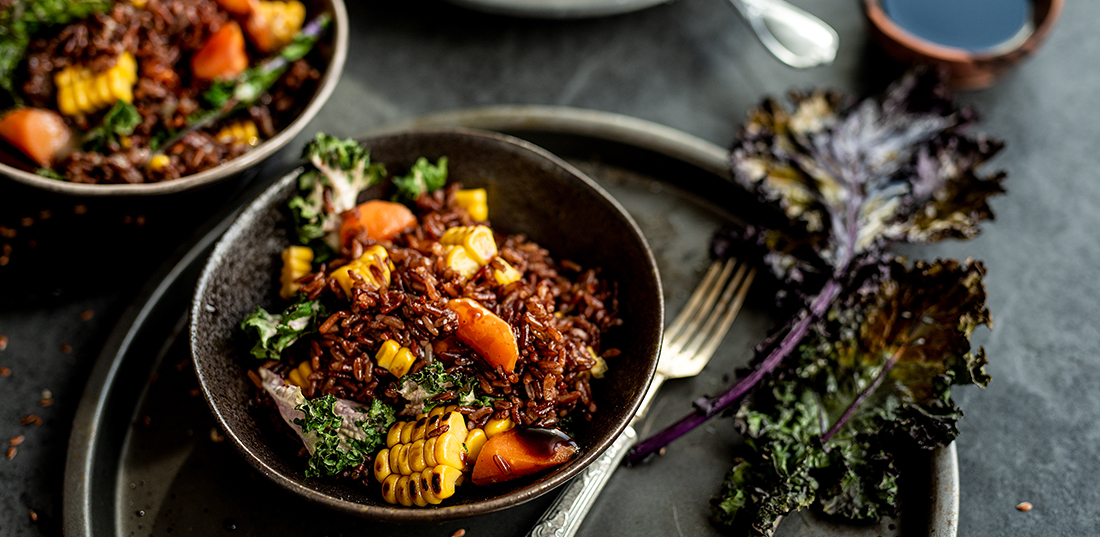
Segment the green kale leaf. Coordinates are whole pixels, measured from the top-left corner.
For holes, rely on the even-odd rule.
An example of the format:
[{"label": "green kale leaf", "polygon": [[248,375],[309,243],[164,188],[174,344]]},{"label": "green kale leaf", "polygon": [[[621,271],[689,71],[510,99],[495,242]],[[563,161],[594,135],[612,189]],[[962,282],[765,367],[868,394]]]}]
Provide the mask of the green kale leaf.
[{"label": "green kale leaf", "polygon": [[353,139],[342,139],[320,132],[304,149],[303,156],[310,164],[310,168],[299,177],[299,194],[290,200],[289,206],[294,215],[300,243],[307,244],[322,239],[332,251],[338,249],[338,233],[341,222],[340,214],[356,206],[360,192],[373,185],[380,183],[385,171],[383,165],[370,163],[369,149]]},{"label": "green kale leaf", "polygon": [[302,435],[312,440],[307,440],[307,447],[311,447],[311,454],[305,473],[307,477],[325,477],[337,475],[365,463],[374,451],[385,444],[386,433],[395,420],[394,409],[377,400],[372,400],[370,407],[360,407],[329,394],[300,404],[295,408],[304,414],[302,418],[294,419],[293,423],[300,426]]},{"label": "green kale leaf", "polygon": [[256,338],[256,342],[251,351],[252,356],[261,359],[279,360],[283,351],[303,335],[314,329],[315,321],[319,316],[324,316],[323,308],[319,301],[302,301],[291,305],[280,314],[269,313],[262,307],[257,307],[255,312],[244,318],[240,325],[243,330],[251,332]]},{"label": "green kale leaf", "polygon": [[[440,361],[433,361],[415,373],[404,378],[398,391],[408,402],[404,413],[413,415],[428,411],[441,404],[455,403],[467,406],[491,406],[495,398],[481,394],[477,391],[478,383],[477,379],[454,372],[448,372]],[[448,393],[450,397],[439,397]]]},{"label": "green kale leaf", "polygon": [[871,269],[862,286],[838,301],[815,323],[793,356],[746,399],[734,417],[746,440],[744,454],[713,501],[716,522],[740,528],[750,527],[755,535],[770,535],[783,514],[813,506],[828,515],[853,520],[867,520],[896,514],[899,474],[895,454],[906,449],[930,450],[950,443],[958,435],[957,422],[963,415],[951,398],[951,386],[973,384],[984,387],[988,382],[984,349],[972,350],[968,338],[978,326],[991,325],[982,278],[986,271],[980,262],[916,262],[911,268],[895,258]]},{"label": "green kale leaf", "polygon": [[436,165],[432,165],[426,158],[420,157],[414,164],[407,175],[393,178],[392,181],[397,190],[393,200],[403,202],[413,202],[422,195],[437,190],[445,185],[447,178],[447,157],[441,157]]},{"label": "green kale leaf", "polygon": [[83,147],[85,151],[101,152],[110,144],[119,142],[120,137],[130,135],[137,126],[142,122],[142,118],[136,107],[132,104],[119,99],[103,117],[99,125],[90,130],[83,138]]}]

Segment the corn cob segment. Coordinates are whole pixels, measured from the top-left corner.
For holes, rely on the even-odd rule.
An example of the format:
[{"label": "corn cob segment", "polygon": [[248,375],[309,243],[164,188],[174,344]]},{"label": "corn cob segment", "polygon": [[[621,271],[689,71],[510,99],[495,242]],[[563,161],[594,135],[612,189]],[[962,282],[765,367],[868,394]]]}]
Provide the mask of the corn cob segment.
[{"label": "corn cob segment", "polygon": [[395,376],[399,378],[405,375],[411,368],[415,361],[415,357],[408,348],[402,346],[394,340],[387,340],[380,348],[375,357],[375,361],[378,366],[387,370]]},{"label": "corn cob segment", "polygon": [[471,257],[467,249],[460,246],[450,246],[446,251],[444,258],[445,265],[453,270],[464,278],[470,278],[482,267],[479,263]]},{"label": "corn cob segment", "polygon": [[420,507],[437,504],[453,495],[456,487],[463,481],[463,472],[466,468],[469,457],[464,443],[467,437],[467,428],[464,415],[452,409],[444,408],[435,413],[421,415],[417,420],[399,421],[393,424],[387,434],[387,447],[376,454],[373,469],[375,479],[382,484],[382,496],[388,503]]},{"label": "corn cob segment", "polygon": [[280,296],[284,299],[290,300],[298,291],[300,284],[296,280],[309,273],[314,255],[312,249],[304,246],[290,246],[283,250],[281,257],[283,263],[280,278]]},{"label": "corn cob segment", "polygon": [[491,264],[492,268],[492,276],[499,286],[505,286],[520,280],[522,274],[515,268],[500,256],[492,260]]},{"label": "corn cob segment", "polygon": [[304,388],[308,383],[308,378],[312,371],[312,367],[310,361],[303,361],[299,366],[289,372],[287,379],[288,383],[299,387],[300,388]]},{"label": "corn cob segment", "polygon": [[447,229],[440,238],[440,243],[446,246],[463,246],[471,258],[481,266],[489,263],[497,254],[497,247],[491,229],[482,225],[475,226],[458,226]]},{"label": "corn cob segment", "polygon": [[485,189],[479,188],[477,189],[464,189],[456,191],[455,196],[455,203],[460,207],[466,210],[473,220],[484,221],[488,219],[488,212],[487,193]]},{"label": "corn cob segment", "polygon": [[332,277],[335,278],[347,296],[350,298],[354,280],[352,274],[353,273],[369,284],[377,288],[381,288],[389,285],[390,281],[392,266],[388,253],[382,245],[375,245],[366,249],[358,259],[338,268],[332,272]]},{"label": "corn cob segment", "polygon": [[55,85],[57,89],[58,109],[64,114],[70,116],[89,114],[113,105],[116,101],[121,100],[129,103],[133,101],[133,88],[137,81],[137,62],[129,52],[124,52],[118,56],[114,66],[104,72],[96,73],[80,65],[69,66],[55,75]]},{"label": "corn cob segment", "polygon": [[242,120],[226,125],[214,136],[219,143],[226,145],[239,145],[256,146],[260,141],[258,128],[254,122],[250,120]]}]

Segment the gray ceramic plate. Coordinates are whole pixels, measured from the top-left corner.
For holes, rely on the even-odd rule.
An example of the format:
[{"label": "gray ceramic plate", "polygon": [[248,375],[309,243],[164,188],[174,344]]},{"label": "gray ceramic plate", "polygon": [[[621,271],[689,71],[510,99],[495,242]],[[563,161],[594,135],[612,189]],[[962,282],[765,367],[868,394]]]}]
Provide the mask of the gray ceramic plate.
[{"label": "gray ceramic plate", "polygon": [[140,196],[169,194],[200,188],[239,175],[275,153],[298,135],[316,115],[332,93],[342,73],[347,54],[349,30],[347,13],[343,0],[306,0],[310,14],[327,12],[332,15],[333,21],[330,29],[314,50],[325,62],[321,78],[314,93],[304,97],[309,99],[297,118],[274,136],[243,155],[212,168],[174,180],[155,183],[129,184],[83,184],[51,179],[35,174],[22,156],[6,143],[0,142],[0,175],[37,188],[63,194],[85,196]]},{"label": "gray ceramic plate", "polygon": [[491,13],[523,17],[555,19],[566,19],[605,16],[630,12],[669,2],[673,0],[448,0],[455,4]]},{"label": "gray ceramic plate", "polygon": [[[522,536],[548,507],[554,493],[494,514],[436,525],[408,526],[366,521],[303,502],[256,473],[218,433],[216,422],[198,393],[185,333],[188,305],[205,257],[231,220],[230,216],[163,269],[119,322],[94,369],[74,423],[65,478],[64,513],[66,537],[200,534],[240,534],[280,536],[365,534],[381,537],[444,537],[461,528],[478,537]],[[679,310],[706,266],[706,235],[740,211],[728,208],[736,194],[725,180],[724,149],[676,130],[626,116],[560,107],[510,106],[448,112],[415,120],[416,125],[458,125],[504,131],[534,141],[583,169],[622,203],[646,234],[658,263],[669,313]],[[725,419],[714,421],[670,447],[669,454],[646,465],[617,471],[577,535],[584,537],[631,534],[660,535],[721,535],[707,523],[708,500],[726,471],[737,437]],[[902,535],[952,537],[957,534],[959,481],[953,444],[916,464],[914,481],[905,494],[913,500],[901,519],[869,527],[836,526],[807,516],[790,517],[779,529],[785,536],[835,536]],[[776,320],[768,316],[766,297],[752,295],[716,357],[698,378],[666,382],[640,432],[644,435],[680,417],[698,395],[717,392],[729,382],[729,372],[743,364],[751,348]]]}]

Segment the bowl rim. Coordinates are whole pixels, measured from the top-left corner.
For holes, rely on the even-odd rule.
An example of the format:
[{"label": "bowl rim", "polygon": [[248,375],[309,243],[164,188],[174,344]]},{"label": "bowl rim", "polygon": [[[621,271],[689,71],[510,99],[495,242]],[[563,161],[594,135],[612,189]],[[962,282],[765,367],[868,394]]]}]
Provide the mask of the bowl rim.
[{"label": "bowl rim", "polygon": [[[917,54],[941,61],[962,64],[994,60],[1020,55],[1037,47],[1047,36],[1059,19],[1066,0],[1049,0],[1050,6],[1042,20],[1035,20],[1036,14],[1032,12],[1032,22],[1036,26],[1025,40],[1008,50],[976,51],[940,44],[918,36],[900,26],[886,13],[881,0],[862,0],[865,15],[873,26],[879,30],[885,37],[901,45]],[[1035,4],[1036,0],[1028,0],[1031,5]]]},{"label": "bowl rim", "polygon": [[273,137],[264,141],[251,151],[220,165],[173,180],[151,183],[125,184],[90,184],[51,179],[4,164],[0,162],[0,175],[36,188],[61,194],[84,196],[134,196],[171,194],[201,188],[231,177],[252,167],[279,151],[302,131],[317,114],[330,97],[341,77],[347,56],[349,39],[349,20],[344,0],[322,0],[330,5],[333,19],[332,30],[332,57],[312,99],[297,117]]},{"label": "bowl rim", "polygon": [[297,165],[266,188],[240,212],[216,243],[203,267],[195,287],[190,311],[189,334],[192,361],[203,397],[225,436],[244,459],[254,468],[281,487],[317,504],[348,514],[391,523],[435,523],[489,514],[525,503],[551,491],[577,476],[605,452],[631,423],[656,372],[664,326],[664,294],[656,261],[647,239],[634,219],[618,201],[586,174],[556,155],[528,141],[503,133],[465,127],[434,126],[371,132],[353,138],[366,143],[372,140],[405,136],[436,135],[456,135],[483,138],[517,147],[542,162],[565,170],[611,206],[625,222],[643,247],[647,265],[646,269],[652,276],[656,291],[656,332],[653,344],[654,354],[645,372],[645,388],[627,405],[625,418],[615,425],[606,441],[595,445],[573,461],[570,468],[507,494],[477,503],[437,507],[430,509],[361,504],[335,497],[307,487],[285,475],[249,448],[215,405],[197,351],[196,325],[207,305],[200,299],[210,287],[216,265],[210,261],[226,254],[243,230],[238,224],[268,210],[274,201],[305,169]]}]

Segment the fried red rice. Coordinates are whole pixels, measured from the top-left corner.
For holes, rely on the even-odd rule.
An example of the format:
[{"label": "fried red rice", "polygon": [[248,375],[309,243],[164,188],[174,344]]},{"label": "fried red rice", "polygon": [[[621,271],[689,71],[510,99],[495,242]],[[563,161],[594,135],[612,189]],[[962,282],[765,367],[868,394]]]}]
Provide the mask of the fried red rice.
[{"label": "fried red rice", "polygon": [[[458,406],[472,428],[484,426],[490,419],[509,418],[520,427],[555,427],[567,416],[590,421],[597,411],[591,380],[596,359],[586,346],[602,359],[619,355],[618,349],[603,348],[601,338],[607,330],[620,324],[615,285],[600,277],[598,269],[584,268],[570,261],[555,261],[546,250],[522,235],[495,235],[499,255],[524,275],[520,281],[501,287],[491,278],[491,264],[481,268],[474,276],[466,280],[445,265],[439,238],[449,227],[475,224],[465,210],[457,207],[454,194],[460,188],[456,183],[417,200],[419,225],[385,244],[394,266],[389,287],[382,290],[361,281],[354,283],[350,302],[332,274],[334,269],[356,258],[374,241],[353,239],[339,258],[300,279],[301,290],[310,300],[332,298],[348,307],[329,312],[317,332],[292,345],[280,360],[263,365],[283,377],[307,359],[313,371],[302,391],[309,400],[328,394],[366,404],[376,398],[400,410],[407,404],[398,392],[401,381],[375,363],[373,357],[384,341],[394,339],[418,357],[408,374],[412,375],[432,361],[440,361],[447,371],[476,379],[480,394],[495,398],[491,407]],[[483,358],[452,336],[458,323],[456,314],[445,306],[450,298],[471,297],[509,323],[520,347],[520,356],[512,373],[489,367]],[[270,408],[271,402],[259,388],[254,402]],[[454,393],[443,393],[437,399],[454,398]]]}]

